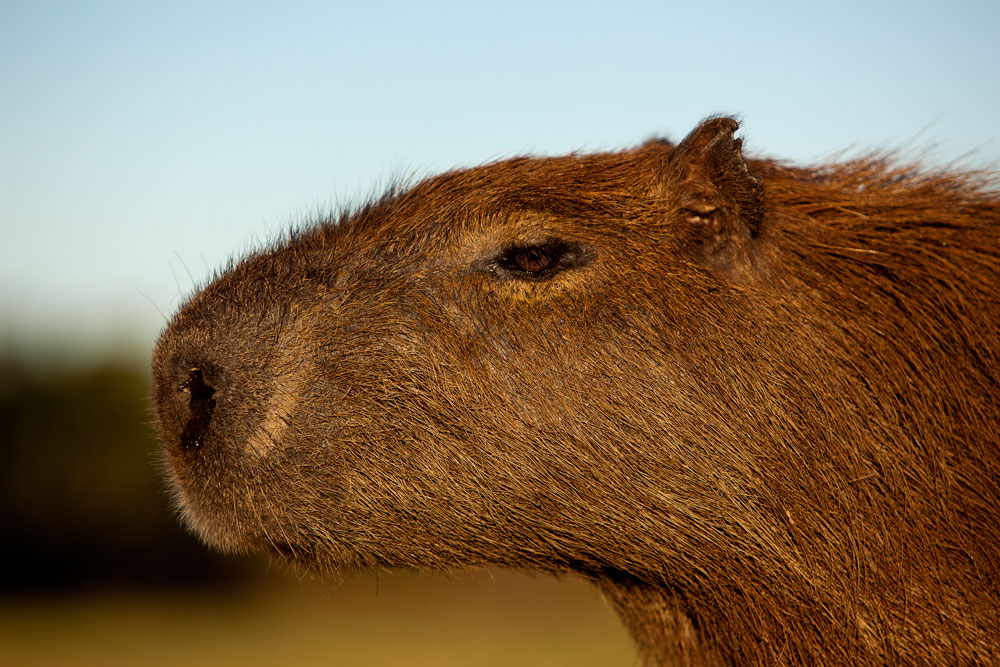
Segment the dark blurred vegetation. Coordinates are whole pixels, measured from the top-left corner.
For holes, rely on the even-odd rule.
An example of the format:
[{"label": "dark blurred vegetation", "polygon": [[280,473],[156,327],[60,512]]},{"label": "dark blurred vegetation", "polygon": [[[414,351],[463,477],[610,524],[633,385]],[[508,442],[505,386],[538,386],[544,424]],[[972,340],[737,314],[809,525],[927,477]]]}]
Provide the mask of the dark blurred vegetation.
[{"label": "dark blurred vegetation", "polygon": [[178,586],[234,583],[247,575],[246,562],[210,552],[182,529],[172,511],[164,481],[157,468],[156,445],[151,426],[148,373],[139,363],[109,362],[97,365],[54,365],[8,353],[0,357],[0,439],[3,462],[0,466],[0,533],[5,547],[0,550],[0,594],[76,591],[89,588]]}]

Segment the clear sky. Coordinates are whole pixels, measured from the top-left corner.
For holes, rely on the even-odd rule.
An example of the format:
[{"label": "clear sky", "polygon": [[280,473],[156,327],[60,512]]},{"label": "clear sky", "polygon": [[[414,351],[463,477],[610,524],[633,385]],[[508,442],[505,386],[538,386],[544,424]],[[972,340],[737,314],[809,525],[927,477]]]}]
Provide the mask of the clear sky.
[{"label": "clear sky", "polygon": [[625,147],[657,134],[679,139],[705,115],[727,111],[742,116],[748,151],[810,163],[846,149],[905,146],[914,154],[931,148],[934,161],[964,160],[973,166],[1000,165],[1000,1],[965,2],[553,2],[433,3],[327,2],[61,2],[5,0],[0,12],[0,345],[62,341],[95,349],[129,342],[148,347],[179,300],[215,266],[322,211],[369,194],[394,177],[425,174],[517,154]]}]

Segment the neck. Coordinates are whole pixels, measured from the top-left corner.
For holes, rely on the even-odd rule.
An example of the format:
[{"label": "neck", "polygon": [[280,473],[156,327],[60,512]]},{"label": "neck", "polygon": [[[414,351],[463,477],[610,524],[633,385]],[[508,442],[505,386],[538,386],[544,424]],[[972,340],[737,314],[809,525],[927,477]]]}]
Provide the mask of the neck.
[{"label": "neck", "polygon": [[[992,664],[998,654],[995,636],[989,628],[996,628],[997,608],[995,599],[951,599],[946,595],[933,597],[918,589],[911,592],[905,626],[893,615],[892,591],[888,588],[876,600],[858,601],[851,605],[826,604],[798,600],[793,596],[767,595],[777,587],[763,584],[756,588],[742,588],[735,597],[724,596],[726,585],[720,582],[714,589],[701,588],[689,598],[679,591],[621,575],[597,577],[596,584],[618,613],[634,641],[640,657],[647,667],[666,665],[872,664],[876,663],[923,664]],[[692,601],[709,599],[708,605],[692,606]]]},{"label": "neck", "polygon": [[599,588],[615,608],[634,641],[640,657],[645,665],[651,667],[659,665],[716,665],[725,662],[715,647],[708,644],[685,609],[685,605],[680,597],[666,589],[651,586],[632,580],[602,579],[597,582]]}]

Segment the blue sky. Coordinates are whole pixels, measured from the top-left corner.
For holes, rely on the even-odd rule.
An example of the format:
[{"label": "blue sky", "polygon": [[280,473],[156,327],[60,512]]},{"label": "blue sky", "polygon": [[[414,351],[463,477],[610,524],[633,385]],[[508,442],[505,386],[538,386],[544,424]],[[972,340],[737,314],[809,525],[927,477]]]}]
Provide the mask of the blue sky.
[{"label": "blue sky", "polygon": [[395,177],[426,174],[516,154],[625,147],[657,134],[679,139],[704,116],[725,111],[742,115],[748,151],[811,163],[843,150],[905,146],[913,155],[932,149],[931,160],[1000,165],[1000,2],[683,3],[594,2],[419,3],[7,2],[0,8],[0,346],[56,344],[87,351],[148,347],[180,298],[225,260],[320,212],[366,195]]}]

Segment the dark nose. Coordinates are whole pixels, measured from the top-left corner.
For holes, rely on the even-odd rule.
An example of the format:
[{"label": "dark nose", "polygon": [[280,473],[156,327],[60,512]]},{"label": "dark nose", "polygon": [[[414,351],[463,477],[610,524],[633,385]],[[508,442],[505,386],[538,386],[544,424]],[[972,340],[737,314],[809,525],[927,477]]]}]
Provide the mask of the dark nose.
[{"label": "dark nose", "polygon": [[195,450],[200,449],[203,443],[204,435],[211,421],[216,404],[215,395],[216,389],[205,380],[203,372],[200,368],[192,368],[188,373],[187,378],[179,385],[178,390],[189,395],[189,416],[181,435],[180,442],[182,447]]}]

